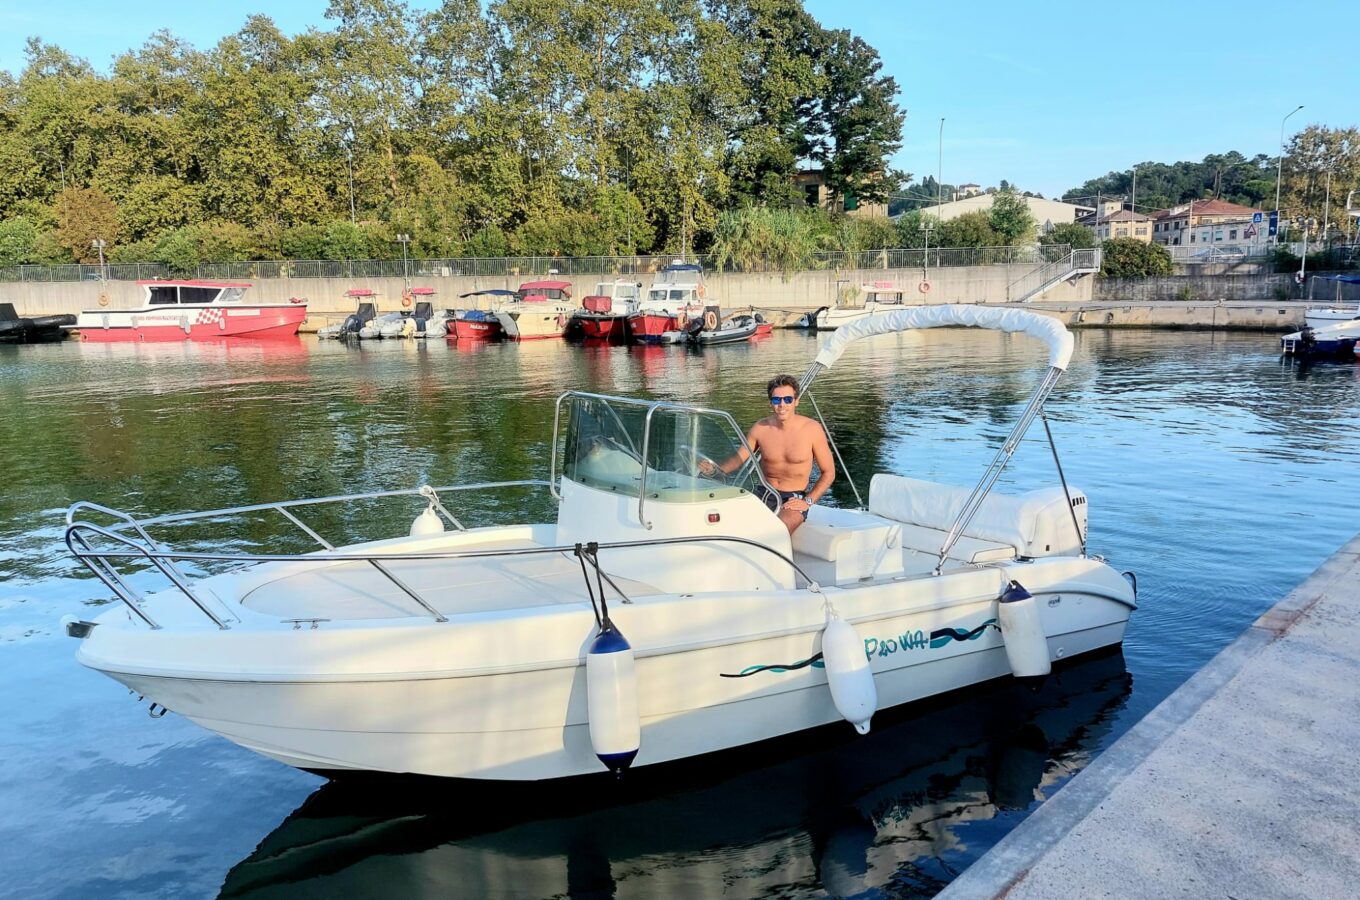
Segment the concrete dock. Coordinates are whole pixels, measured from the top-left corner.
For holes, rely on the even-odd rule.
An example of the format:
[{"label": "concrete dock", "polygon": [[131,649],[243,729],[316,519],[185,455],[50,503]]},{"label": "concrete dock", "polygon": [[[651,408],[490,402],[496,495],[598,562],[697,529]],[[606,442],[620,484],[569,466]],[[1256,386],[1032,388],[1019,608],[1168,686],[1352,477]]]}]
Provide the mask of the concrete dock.
[{"label": "concrete dock", "polygon": [[1065,898],[1354,898],[1360,895],[1360,539],[1358,535],[943,891],[941,900]]}]

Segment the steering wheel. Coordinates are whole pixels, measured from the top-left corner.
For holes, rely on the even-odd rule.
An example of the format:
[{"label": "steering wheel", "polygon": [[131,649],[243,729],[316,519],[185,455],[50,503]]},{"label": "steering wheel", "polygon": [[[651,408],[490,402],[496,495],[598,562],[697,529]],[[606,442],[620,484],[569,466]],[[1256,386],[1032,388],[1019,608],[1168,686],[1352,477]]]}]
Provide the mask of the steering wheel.
[{"label": "steering wheel", "polygon": [[[704,478],[725,481],[727,477],[717,462],[688,444],[677,444],[676,449],[679,465],[685,469],[683,473],[691,477]],[[702,470],[705,464],[712,466],[713,474],[707,474]]]}]

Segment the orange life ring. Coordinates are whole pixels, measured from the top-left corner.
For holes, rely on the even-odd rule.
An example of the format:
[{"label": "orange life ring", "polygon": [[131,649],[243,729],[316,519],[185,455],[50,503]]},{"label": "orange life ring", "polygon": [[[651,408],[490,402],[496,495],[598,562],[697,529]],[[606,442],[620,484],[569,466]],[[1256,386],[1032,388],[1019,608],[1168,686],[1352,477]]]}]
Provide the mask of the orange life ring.
[{"label": "orange life ring", "polygon": [[706,295],[706,290],[705,285],[701,284],[697,287],[697,294],[700,298],[704,298]]},{"label": "orange life ring", "polygon": [[930,292],[931,288],[931,284],[927,281],[923,281],[918,285],[918,289],[922,294],[926,294]]},{"label": "orange life ring", "polygon": [[107,293],[100,292],[98,299],[98,305],[102,307],[106,307],[109,305],[110,299]]},{"label": "orange life ring", "polygon": [[401,305],[408,308],[412,306],[412,298],[409,292],[404,292],[402,296]]},{"label": "orange life ring", "polygon": [[711,331],[716,330],[718,325],[718,316],[711,310],[704,312],[703,321],[704,328]]}]

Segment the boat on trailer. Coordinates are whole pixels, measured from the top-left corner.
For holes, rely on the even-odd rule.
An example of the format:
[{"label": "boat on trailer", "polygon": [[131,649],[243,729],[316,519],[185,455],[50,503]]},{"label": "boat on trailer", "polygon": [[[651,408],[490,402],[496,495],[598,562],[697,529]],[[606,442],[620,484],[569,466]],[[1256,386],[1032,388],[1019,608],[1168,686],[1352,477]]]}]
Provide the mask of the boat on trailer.
[{"label": "boat on trailer", "polygon": [[81,311],[73,327],[85,342],[171,342],[189,340],[215,340],[240,337],[256,339],[295,336],[308,311],[306,302],[296,297],[285,303],[249,303],[243,299],[251,284],[196,280],[174,281],[138,281],[144,292],[144,304],[136,309],[97,309]]},{"label": "boat on trailer", "polygon": [[[1018,421],[973,489],[877,473],[859,509],[816,507],[793,536],[758,496],[768,486],[753,459],[729,475],[704,475],[745,446],[743,431],[728,413],[695,405],[570,391],[557,398],[548,479],[276,503],[143,519],[83,501],[67,512],[66,545],[123,603],[90,621],[66,617],[66,633],[81,640],[76,659],[170,711],[272,759],[322,774],[367,771],[515,781],[557,779],[699,756],[844,720],[866,733],[875,711],[998,678],[1043,676],[1053,662],[1119,644],[1136,603],[1136,583],[1086,551],[1087,497],[1066,484],[1021,494],[1002,497],[991,490],[1068,364],[1073,339],[1060,322],[1024,310],[937,305],[880,315],[844,327],[826,341],[801,382],[806,397],[818,373],[839,363],[848,344],[871,335],[943,326],[975,326],[1029,334],[1047,343],[1050,363]],[[275,514],[319,545],[315,552],[258,554],[176,549],[164,542],[176,525]],[[337,548],[305,522],[320,504],[367,503],[377,496],[417,497],[425,507],[406,534]],[[468,528],[447,508],[459,491],[529,485],[547,490],[557,502],[556,522]],[[138,588],[154,573],[170,586],[149,594]]]}]

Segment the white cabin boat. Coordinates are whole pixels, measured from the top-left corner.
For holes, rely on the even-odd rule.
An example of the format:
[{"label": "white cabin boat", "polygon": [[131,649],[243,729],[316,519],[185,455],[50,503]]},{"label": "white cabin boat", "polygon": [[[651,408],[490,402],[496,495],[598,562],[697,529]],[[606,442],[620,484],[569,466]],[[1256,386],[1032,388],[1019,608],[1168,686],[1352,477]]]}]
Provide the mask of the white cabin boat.
[{"label": "white cabin boat", "polygon": [[565,336],[568,323],[577,309],[571,302],[571,283],[563,281],[532,281],[520,285],[517,299],[496,308],[495,314],[507,339],[520,341],[561,338]]},{"label": "white cabin boat", "polygon": [[835,305],[818,309],[812,316],[810,324],[817,330],[832,330],[880,312],[901,309],[905,305],[905,291],[892,282],[874,282],[838,295]]},{"label": "white cabin boat", "polygon": [[[1120,643],[1136,600],[1134,587],[1102,558],[1086,554],[1086,497],[1065,485],[1004,498],[989,491],[1069,362],[1072,338],[1058,321],[1020,310],[938,305],[881,315],[845,327],[827,340],[802,382],[805,388],[856,339],[877,333],[962,324],[1028,333],[1048,343],[1051,363],[1016,426],[974,489],[875,474],[864,509],[815,508],[793,538],[755,493],[766,484],[754,463],[721,478],[702,475],[744,445],[743,431],[728,413],[685,404],[570,392],[558,398],[547,489],[557,501],[556,521],[467,529],[443,506],[460,488],[420,489],[429,504],[406,535],[335,548],[294,514],[302,507],[373,497],[296,501],[140,520],[84,502],[68,510],[67,545],[123,603],[90,621],[66,619],[67,633],[82,639],[76,658],[154,702],[250,749],[298,768],[327,773],[358,770],[496,780],[535,781],[665,763],[845,720],[864,733],[875,711],[1000,677],[1042,675],[1056,661]],[[178,551],[163,542],[176,524],[275,511],[320,544],[315,553],[263,555]],[[168,589],[143,595],[122,572],[150,563],[168,579]],[[233,568],[192,580],[180,566],[208,566],[227,561]]]},{"label": "white cabin boat", "polygon": [[252,284],[242,283],[190,280],[169,281],[146,280],[137,282],[144,292],[143,306],[132,309],[99,308],[81,311],[72,327],[84,342],[167,342],[213,340],[232,338],[268,339],[294,337],[307,314],[307,301],[295,297],[285,303],[249,303],[245,298]]}]

